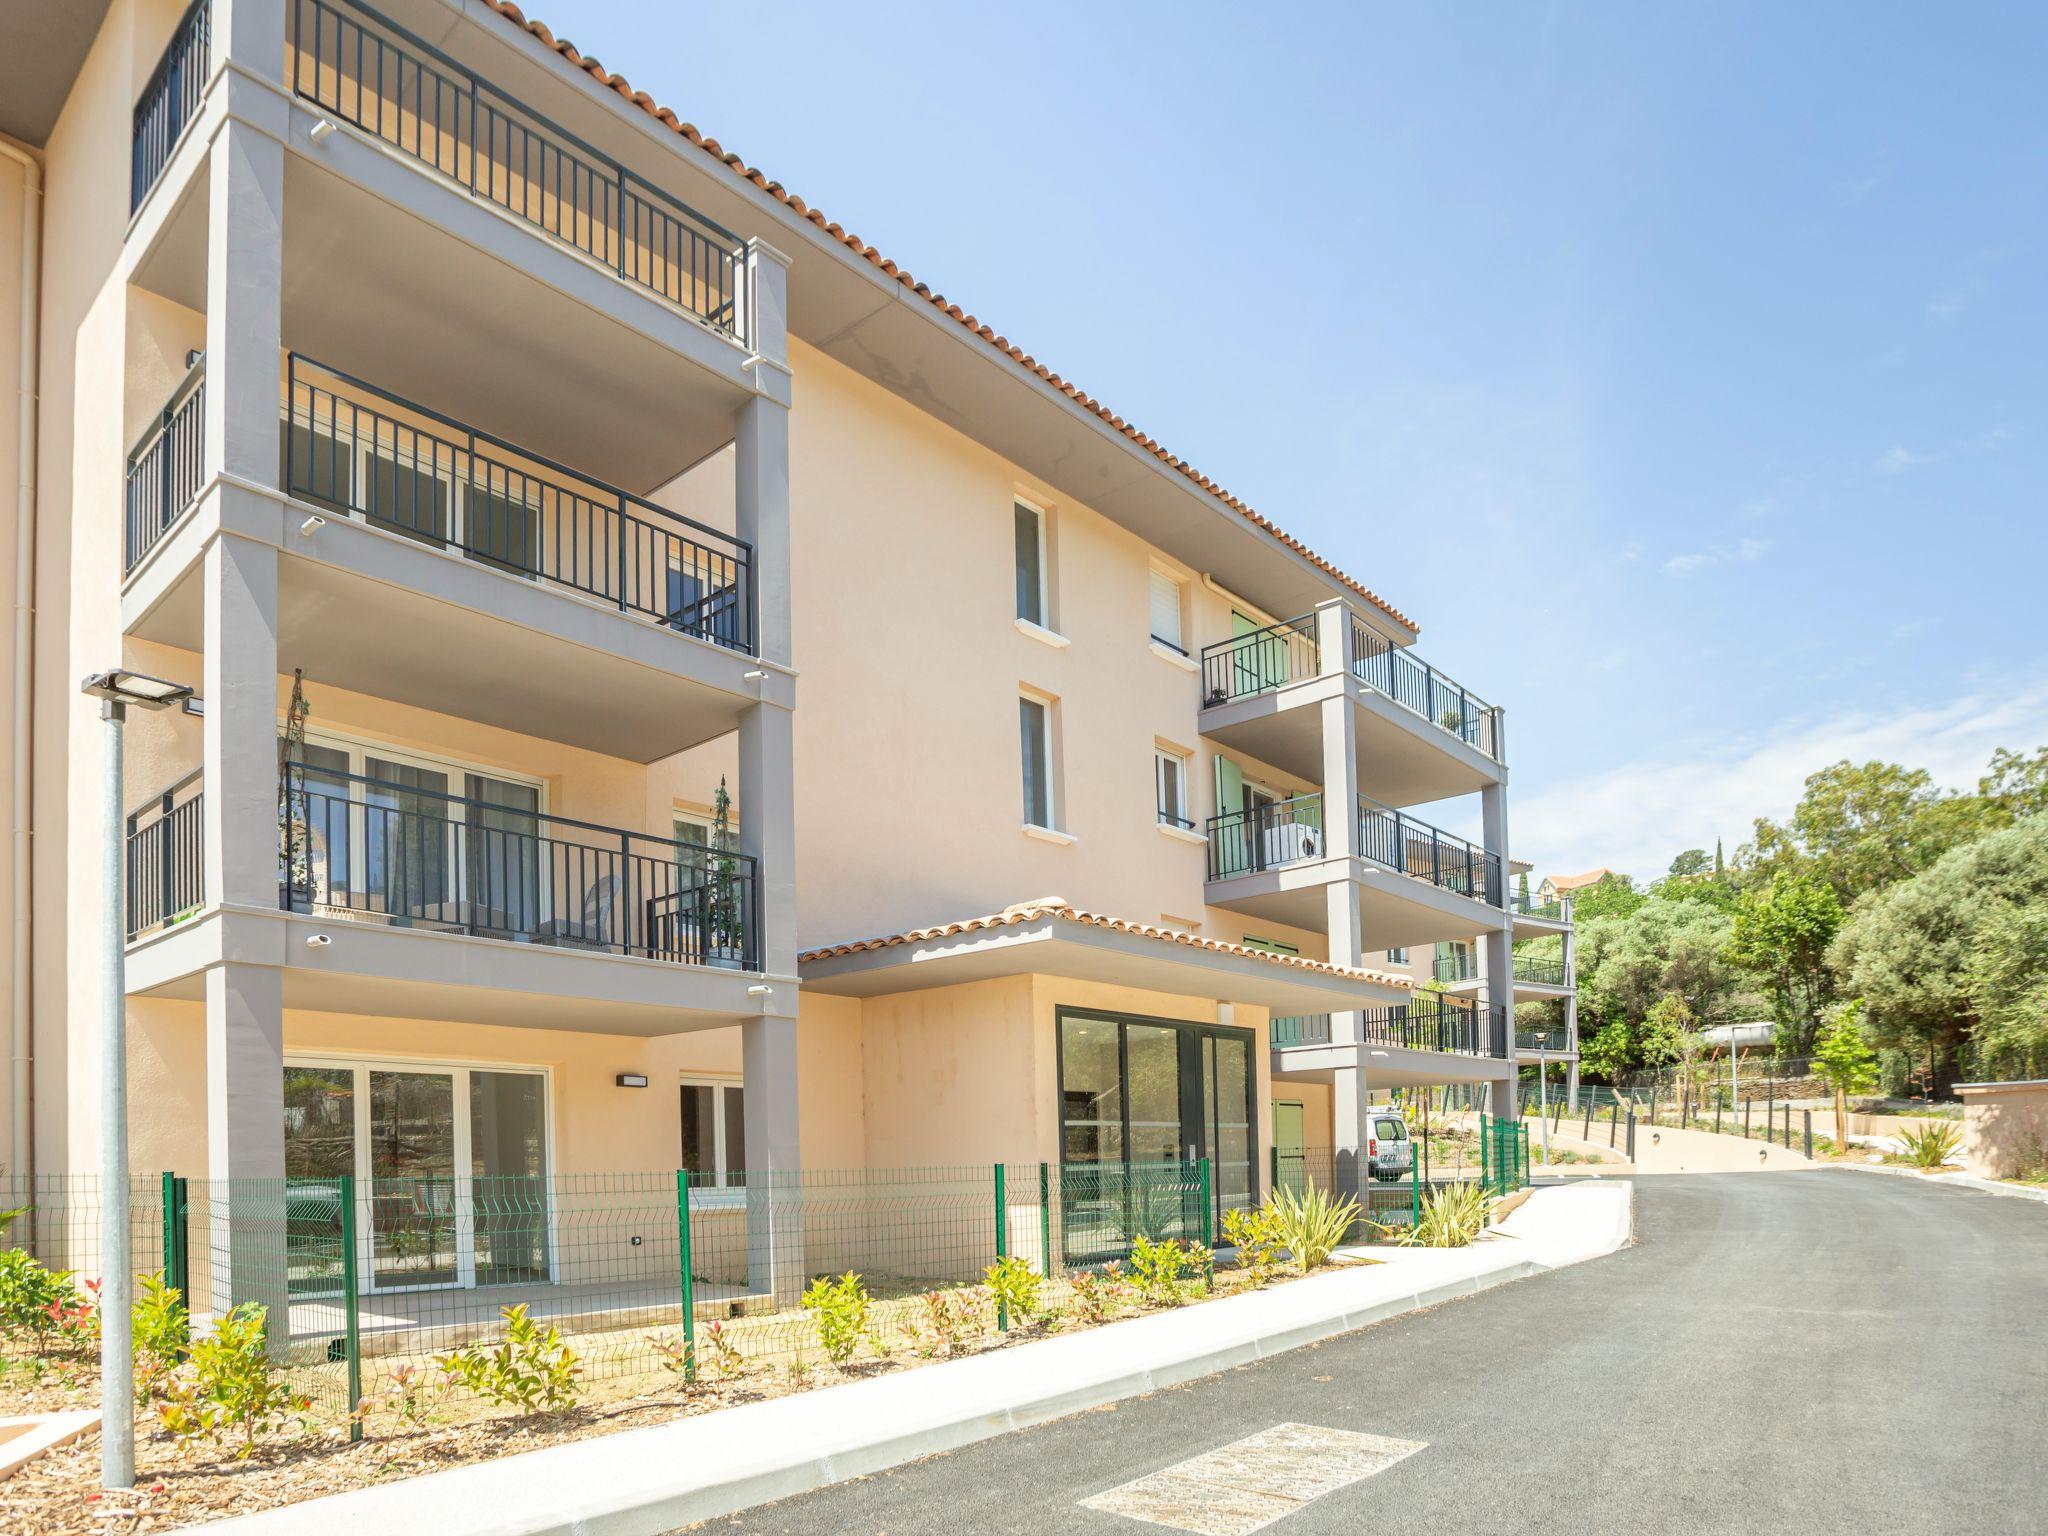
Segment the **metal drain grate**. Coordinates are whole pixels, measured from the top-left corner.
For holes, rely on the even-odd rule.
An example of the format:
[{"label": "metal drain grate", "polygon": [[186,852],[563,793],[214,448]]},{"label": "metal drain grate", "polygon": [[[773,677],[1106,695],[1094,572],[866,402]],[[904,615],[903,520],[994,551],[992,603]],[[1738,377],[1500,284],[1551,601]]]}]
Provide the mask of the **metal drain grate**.
[{"label": "metal drain grate", "polygon": [[1425,1443],[1301,1424],[1281,1424],[1082,1501],[1083,1507],[1206,1536],[1241,1536],[1261,1529],[1314,1499],[1375,1474],[1422,1449]]}]

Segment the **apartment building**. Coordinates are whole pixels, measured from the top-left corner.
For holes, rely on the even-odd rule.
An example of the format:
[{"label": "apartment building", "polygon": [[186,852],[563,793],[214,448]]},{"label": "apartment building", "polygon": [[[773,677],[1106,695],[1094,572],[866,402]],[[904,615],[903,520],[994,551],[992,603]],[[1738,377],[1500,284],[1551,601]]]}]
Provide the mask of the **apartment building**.
[{"label": "apartment building", "polygon": [[[133,1166],[215,1179],[356,1177],[433,1189],[459,1233],[471,1183],[685,1167],[719,1184],[808,1169],[1209,1159],[1218,1207],[1260,1194],[1276,1139],[1355,1157],[1370,1092],[1415,1084],[1481,1084],[1511,1114],[1516,1057],[1504,988],[1414,998],[1415,970],[1376,957],[1471,943],[1489,979],[1510,976],[1514,940],[1561,926],[1511,903],[1504,713],[1416,656],[1417,622],[799,199],[508,5],[472,0],[84,0],[47,21],[46,52],[0,63],[21,152],[0,165],[0,278],[31,324],[0,335],[30,380],[5,433],[17,613],[7,925],[14,939],[9,1169],[90,1171],[97,1137],[99,912],[124,903]],[[78,679],[117,667],[193,689],[193,703],[130,717],[123,889],[102,889],[100,787],[108,734]],[[450,1236],[447,1252],[404,1254],[406,1285],[493,1284],[479,1245]],[[781,1291],[806,1268],[800,1232],[752,1245],[753,1284]],[[1408,808],[1449,803],[1478,835],[1439,831]],[[377,1234],[369,1287],[399,1282]],[[519,1272],[558,1278],[568,1266],[537,1252]]]}]

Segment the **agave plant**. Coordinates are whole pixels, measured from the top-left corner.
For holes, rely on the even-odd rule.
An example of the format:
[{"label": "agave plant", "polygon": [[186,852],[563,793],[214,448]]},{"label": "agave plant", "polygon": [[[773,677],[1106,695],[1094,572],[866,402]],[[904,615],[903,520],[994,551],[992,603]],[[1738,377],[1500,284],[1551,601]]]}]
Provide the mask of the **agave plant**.
[{"label": "agave plant", "polygon": [[1328,1262],[1331,1255],[1350,1232],[1360,1213],[1358,1201],[1347,1197],[1339,1201],[1311,1182],[1301,1194],[1284,1185],[1276,1190],[1270,1203],[1272,1239],[1290,1252],[1299,1273],[1306,1274]]},{"label": "agave plant", "polygon": [[1478,1182],[1463,1182],[1444,1186],[1423,1197],[1418,1221],[1412,1226],[1382,1226],[1380,1230],[1398,1244],[1409,1246],[1451,1247],[1469,1246],[1485,1230],[1490,1210],[1490,1199]]},{"label": "agave plant", "polygon": [[1960,1145],[1960,1134],[1955,1126],[1937,1121],[1923,1121],[1902,1133],[1903,1154],[1907,1162],[1916,1167],[1930,1170],[1943,1166]]}]

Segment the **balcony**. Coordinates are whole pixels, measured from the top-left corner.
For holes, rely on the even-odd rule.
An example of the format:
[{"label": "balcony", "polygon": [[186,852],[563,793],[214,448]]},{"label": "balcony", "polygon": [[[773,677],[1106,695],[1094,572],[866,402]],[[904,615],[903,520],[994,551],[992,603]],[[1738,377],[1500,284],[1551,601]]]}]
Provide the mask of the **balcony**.
[{"label": "balcony", "polygon": [[[1512,960],[1512,974],[1514,982],[1535,987],[1564,987],[1569,984],[1563,959],[1549,959],[1516,953]],[[1435,958],[1433,969],[1434,980],[1446,986],[1461,986],[1479,983],[1481,979],[1475,954],[1455,952]]]},{"label": "balcony", "polygon": [[195,0],[180,20],[133,109],[131,136],[131,214],[141,206],[160,178],[184,132],[196,113],[211,70],[211,10],[209,0]]},{"label": "balcony", "polygon": [[128,455],[125,472],[123,574],[131,573],[191,504],[205,483],[203,418],[205,395],[203,355],[190,369],[155,420]]},{"label": "balcony", "polygon": [[1569,984],[1564,960],[1517,954],[1513,957],[1513,976],[1516,981],[1551,987],[1563,987]]},{"label": "balcony", "polygon": [[125,870],[127,897],[126,933],[130,942],[188,919],[204,905],[202,828],[203,803],[198,769],[178,780],[126,817]]},{"label": "balcony", "polygon": [[[1199,658],[1203,732],[1217,742],[1306,778],[1322,779],[1322,709],[1329,701],[1348,697],[1354,706],[1361,786],[1391,805],[1416,804],[1473,792],[1500,781],[1504,761],[1502,712],[1408,652],[1345,605],[1272,624],[1204,647]],[[1345,638],[1341,645],[1330,638],[1340,620]]]},{"label": "balcony", "polygon": [[1570,928],[1571,918],[1568,903],[1562,900],[1538,901],[1525,891],[1517,890],[1507,904],[1514,921],[1514,935],[1517,940],[1565,933]]},{"label": "balcony", "polygon": [[1208,819],[1208,901],[1249,915],[1313,931],[1327,931],[1329,916],[1325,887],[1343,878],[1359,880],[1362,943],[1367,950],[1469,937],[1490,919],[1475,903],[1498,907],[1502,901],[1499,855],[1367,800],[1359,800],[1356,861],[1337,861],[1329,858],[1322,794],[1305,794]]},{"label": "balcony", "polygon": [[[1366,1009],[1361,1018],[1362,1042],[1365,1046],[1502,1059],[1507,1056],[1505,1010],[1455,998],[1419,996],[1409,1002]],[[1332,1015],[1276,1017],[1270,1021],[1269,1036],[1273,1050],[1330,1047],[1333,1039]]]},{"label": "balcony", "polygon": [[1569,1040],[1565,1030],[1561,1027],[1549,1030],[1518,1028],[1515,1032],[1515,1046],[1517,1055],[1538,1055],[1555,1056],[1575,1054],[1576,1048]]},{"label": "balcony", "polygon": [[287,69],[290,90],[328,118],[343,122],[649,293],[713,331],[746,346],[749,340],[745,242],[415,35],[354,0],[291,0]]}]

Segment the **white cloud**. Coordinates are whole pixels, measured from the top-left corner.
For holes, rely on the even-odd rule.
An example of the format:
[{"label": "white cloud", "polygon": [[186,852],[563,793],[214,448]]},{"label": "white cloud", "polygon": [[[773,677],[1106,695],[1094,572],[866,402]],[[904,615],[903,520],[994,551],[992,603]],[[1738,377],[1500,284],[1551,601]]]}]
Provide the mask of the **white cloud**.
[{"label": "white cloud", "polygon": [[1907,469],[1935,462],[1940,458],[1940,454],[1916,452],[1899,445],[1893,445],[1873,463],[1873,468],[1881,474],[1897,474]]},{"label": "white cloud", "polygon": [[2048,679],[2008,688],[1984,687],[1950,704],[1889,712],[1858,711],[1828,719],[1795,722],[1767,735],[1740,738],[1690,757],[1650,757],[1538,790],[1513,807],[1513,844],[1516,857],[1533,859],[1539,873],[1613,867],[1645,880],[1662,874],[1673,856],[1686,847],[1709,847],[1720,836],[1730,852],[1749,838],[1756,817],[1785,818],[1797,802],[1807,775],[1837,761],[1893,761],[1927,769],[1939,785],[1973,788],[1997,746],[2030,749],[2048,742]]},{"label": "white cloud", "polygon": [[1716,545],[1706,550],[1684,553],[1668,558],[1662,567],[1665,572],[1676,577],[1688,577],[1702,570],[1729,563],[1754,563],[1772,548],[1771,541],[1754,537],[1741,539],[1734,546]]}]

